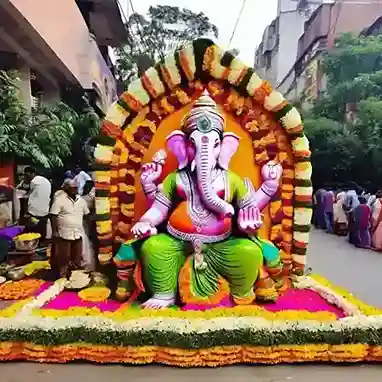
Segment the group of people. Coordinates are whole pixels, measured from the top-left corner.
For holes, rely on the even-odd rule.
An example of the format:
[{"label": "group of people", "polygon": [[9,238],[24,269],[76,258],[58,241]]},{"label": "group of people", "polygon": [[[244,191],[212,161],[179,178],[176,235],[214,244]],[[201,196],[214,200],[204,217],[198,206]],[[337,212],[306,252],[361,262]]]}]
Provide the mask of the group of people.
[{"label": "group of people", "polygon": [[94,200],[95,196],[94,183],[90,175],[80,169],[73,172],[67,171],[60,189],[53,193],[51,182],[43,176],[37,174],[34,168],[28,166],[24,171],[24,179],[17,188],[24,192],[23,198],[26,204],[20,217],[21,224],[25,226],[25,232],[35,232],[41,235],[41,243],[45,243],[51,239],[52,243],[51,258],[51,267],[55,277],[64,277],[69,276],[70,271],[83,268],[94,271],[95,261],[92,232],[94,231],[92,226],[91,215],[94,210]]},{"label": "group of people", "polygon": [[374,194],[367,193],[358,186],[352,185],[343,189],[335,191],[327,188],[321,188],[316,191],[314,195],[314,213],[313,218],[316,228],[324,229],[329,233],[341,236],[347,236],[349,243],[359,248],[372,249],[378,251],[382,251],[382,189]]}]

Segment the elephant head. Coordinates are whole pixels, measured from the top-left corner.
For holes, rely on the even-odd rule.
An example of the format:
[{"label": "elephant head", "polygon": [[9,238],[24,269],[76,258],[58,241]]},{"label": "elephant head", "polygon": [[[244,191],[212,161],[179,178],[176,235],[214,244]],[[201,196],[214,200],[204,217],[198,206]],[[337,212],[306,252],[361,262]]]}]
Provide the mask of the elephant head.
[{"label": "elephant head", "polygon": [[232,133],[223,133],[224,125],[224,119],[216,108],[216,105],[212,99],[206,96],[202,96],[195,104],[191,112],[187,115],[183,124],[183,131],[177,130],[170,134],[167,138],[167,145],[169,149],[177,157],[179,169],[184,169],[189,164],[191,171],[196,171],[196,178],[198,183],[198,187],[202,200],[206,207],[218,214],[226,217],[234,215],[234,207],[219,197],[213,189],[211,176],[215,168],[219,167],[225,170],[228,169],[229,163],[239,144],[239,137]]}]

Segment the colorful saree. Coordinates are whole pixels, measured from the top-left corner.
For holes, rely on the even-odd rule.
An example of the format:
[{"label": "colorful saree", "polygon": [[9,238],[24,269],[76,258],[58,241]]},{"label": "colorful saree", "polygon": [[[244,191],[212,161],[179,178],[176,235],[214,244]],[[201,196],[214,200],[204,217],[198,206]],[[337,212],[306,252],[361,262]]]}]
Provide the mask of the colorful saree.
[{"label": "colorful saree", "polygon": [[354,211],[355,239],[354,245],[360,248],[370,248],[371,244],[370,225],[371,211],[370,207],[366,204],[361,204],[356,207]]},{"label": "colorful saree", "polygon": [[346,198],[346,194],[345,192],[341,192],[337,194],[336,199],[333,210],[334,230],[334,234],[341,236],[346,236],[348,228],[348,222],[346,214],[344,210],[344,203]]},{"label": "colorful saree", "polygon": [[374,204],[373,206],[372,217],[372,245],[374,249],[378,251],[382,251],[382,199],[378,199]]}]

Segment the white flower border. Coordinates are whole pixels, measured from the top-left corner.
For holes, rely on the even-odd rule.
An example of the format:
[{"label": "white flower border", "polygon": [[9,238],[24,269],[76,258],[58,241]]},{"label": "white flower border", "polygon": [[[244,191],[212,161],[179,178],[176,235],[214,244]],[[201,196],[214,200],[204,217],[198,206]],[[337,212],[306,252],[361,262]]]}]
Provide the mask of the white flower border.
[{"label": "white flower border", "polygon": [[362,316],[362,314],[359,310],[358,307],[348,301],[342,296],[331,290],[330,288],[323,285],[317,281],[310,277],[304,276],[297,278],[293,286],[298,289],[308,289],[312,290],[316,292],[324,299],[329,303],[334,305],[344,311],[347,317],[352,316]]},{"label": "white flower border", "polygon": [[127,320],[123,322],[100,316],[52,317],[44,317],[32,315],[32,310],[41,307],[64,290],[64,282],[59,280],[49,288],[32,301],[24,306],[16,316],[9,318],[0,318],[0,329],[5,330],[19,330],[38,329],[46,331],[83,327],[100,331],[129,332],[155,331],[174,332],[181,334],[211,332],[222,329],[227,330],[245,329],[266,331],[273,333],[289,330],[307,330],[313,332],[328,331],[339,332],[350,329],[382,329],[382,315],[374,316],[363,316],[356,307],[341,296],[335,293],[310,277],[303,276],[296,280],[296,288],[301,289],[311,289],[317,291],[323,298],[345,310],[350,316],[335,321],[297,320],[289,320],[285,321],[279,320],[271,321],[264,318],[248,316],[240,317],[220,317],[207,319],[199,318],[187,319],[171,317],[144,317]]}]

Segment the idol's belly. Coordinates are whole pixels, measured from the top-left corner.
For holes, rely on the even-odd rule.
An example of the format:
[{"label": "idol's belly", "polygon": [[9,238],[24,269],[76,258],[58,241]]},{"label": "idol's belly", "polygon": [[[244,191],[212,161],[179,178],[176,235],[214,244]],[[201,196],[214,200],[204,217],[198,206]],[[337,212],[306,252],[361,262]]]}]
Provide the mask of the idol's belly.
[{"label": "idol's belly", "polygon": [[169,219],[167,228],[169,233],[180,239],[188,241],[198,238],[204,242],[217,242],[223,240],[231,234],[232,223],[230,218],[222,219],[216,215],[205,210],[195,211],[190,211],[187,201],[182,201],[172,213]]}]

